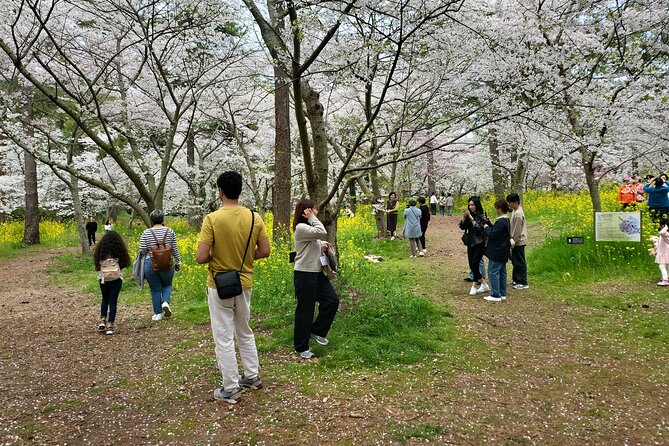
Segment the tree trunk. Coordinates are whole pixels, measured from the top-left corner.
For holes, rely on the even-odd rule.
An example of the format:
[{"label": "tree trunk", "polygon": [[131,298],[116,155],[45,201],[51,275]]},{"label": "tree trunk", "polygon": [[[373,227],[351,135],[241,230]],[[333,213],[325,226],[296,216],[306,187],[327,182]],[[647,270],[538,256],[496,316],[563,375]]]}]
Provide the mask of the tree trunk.
[{"label": "tree trunk", "polygon": [[595,173],[594,164],[595,154],[591,152],[584,147],[580,147],[579,151],[581,155],[582,166],[585,176],[588,189],[592,203],[594,212],[601,212],[601,200],[598,188],[598,183],[595,177]]},{"label": "tree trunk", "polygon": [[[327,142],[327,136],[324,118],[324,108],[320,102],[320,96],[318,92],[311,88],[308,82],[304,81],[302,85],[303,89],[303,96],[306,107],[306,113],[310,123],[313,145],[313,171],[315,183],[309,191],[312,199],[318,202],[328,196],[328,181],[329,160]],[[323,206],[329,203],[318,203]]]},{"label": "tree trunk", "polygon": [[503,199],[504,195],[505,183],[501,168],[499,149],[499,144],[496,127],[490,127],[488,134],[488,144],[492,168],[492,172],[493,188],[496,199]]},{"label": "tree trunk", "polygon": [[[28,151],[24,149],[24,177],[25,207],[23,245],[40,244],[39,221],[38,185],[37,174],[37,165],[35,157]],[[31,123],[33,116],[33,107],[32,94],[28,93],[24,110],[27,121]],[[32,127],[27,126],[25,130],[30,138],[34,135]]]},{"label": "tree trunk", "polygon": [[427,189],[428,199],[430,195],[437,193],[436,192],[436,184],[434,179],[435,173],[435,164],[434,155],[432,151],[427,153],[427,185],[428,191]]},{"label": "tree trunk", "polygon": [[292,173],[291,169],[292,159],[290,132],[290,81],[288,75],[276,63],[274,67],[275,83],[275,142],[274,165],[274,186],[272,190],[273,216],[273,237],[276,242],[290,237],[290,219],[292,211],[291,182]]},{"label": "tree trunk", "polygon": [[86,223],[83,213],[80,196],[78,183],[79,179],[70,173],[70,178],[68,185],[72,196],[74,216],[82,250],[82,253],[87,253],[90,249],[88,242],[87,232],[85,227]]}]

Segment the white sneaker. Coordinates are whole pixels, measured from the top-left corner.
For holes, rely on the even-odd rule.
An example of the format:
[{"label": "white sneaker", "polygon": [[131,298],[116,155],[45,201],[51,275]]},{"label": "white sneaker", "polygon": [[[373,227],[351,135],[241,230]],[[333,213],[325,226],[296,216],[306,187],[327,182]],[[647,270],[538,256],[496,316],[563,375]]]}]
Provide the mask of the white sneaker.
[{"label": "white sneaker", "polygon": [[309,350],[305,350],[307,351],[299,352],[299,356],[303,359],[311,359],[315,357],[315,355]]},{"label": "white sneaker", "polygon": [[529,287],[529,285],[517,284],[516,284],[512,286],[514,287],[512,288],[517,289],[528,289]]},{"label": "white sneaker", "polygon": [[395,240],[395,236],[391,236],[390,240],[393,241]]},{"label": "white sneaker", "polygon": [[501,297],[485,296],[484,295],[484,300],[494,302],[501,302],[502,300],[502,298]]},{"label": "white sneaker", "polygon": [[507,299],[506,296],[500,296],[500,298],[503,302],[504,301]]},{"label": "white sneaker", "polygon": [[163,314],[155,314],[152,316],[152,320],[154,321],[158,321],[162,320],[163,316]]},{"label": "white sneaker", "polygon": [[416,258],[416,256],[414,255],[410,255],[410,258]]},{"label": "white sneaker", "polygon": [[481,284],[479,288],[477,290],[476,288],[476,293],[482,293],[486,292],[490,290],[489,286],[486,284]]},{"label": "white sneaker", "polygon": [[422,257],[425,256],[425,251],[421,251],[417,254]]},{"label": "white sneaker", "polygon": [[162,308],[163,314],[165,318],[168,318],[172,315],[171,310],[168,302],[163,302],[162,304]]},{"label": "white sneaker", "polygon": [[472,296],[477,294],[477,289],[475,285],[473,285],[470,290],[469,295],[473,295]]}]

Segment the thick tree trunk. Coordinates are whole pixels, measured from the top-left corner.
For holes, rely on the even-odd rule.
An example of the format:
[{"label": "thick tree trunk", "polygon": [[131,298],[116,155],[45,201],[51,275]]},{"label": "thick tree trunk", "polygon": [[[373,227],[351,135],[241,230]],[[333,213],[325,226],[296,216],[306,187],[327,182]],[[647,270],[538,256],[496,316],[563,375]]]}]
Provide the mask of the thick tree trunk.
[{"label": "thick tree trunk", "polygon": [[490,127],[488,134],[488,145],[492,168],[492,172],[493,188],[496,199],[503,199],[504,197],[505,182],[501,167],[499,151],[499,143],[497,135],[497,131],[494,127]]},{"label": "thick tree trunk", "polygon": [[[324,118],[324,108],[320,101],[320,96],[318,92],[311,88],[307,81],[302,82],[304,104],[306,105],[306,112],[311,128],[311,132],[313,144],[313,171],[315,183],[309,191],[312,199],[318,201],[324,199],[328,194],[328,181],[329,160],[327,142],[327,136]],[[329,203],[318,203],[322,206]]]},{"label": "thick tree trunk", "polygon": [[275,241],[289,238],[290,219],[292,211],[292,197],[291,182],[292,172],[291,168],[292,160],[290,133],[290,81],[287,75],[276,63],[274,67],[275,83],[275,142],[274,165],[274,186],[272,190],[273,216],[273,237]]}]

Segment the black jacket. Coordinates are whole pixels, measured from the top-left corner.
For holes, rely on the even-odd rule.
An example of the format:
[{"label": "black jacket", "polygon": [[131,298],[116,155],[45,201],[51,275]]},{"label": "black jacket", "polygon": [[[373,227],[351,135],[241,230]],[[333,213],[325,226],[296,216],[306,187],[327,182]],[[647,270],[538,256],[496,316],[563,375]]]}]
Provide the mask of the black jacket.
[{"label": "black jacket", "polygon": [[86,228],[87,232],[96,232],[98,228],[98,224],[95,221],[91,222],[90,221],[86,223]]},{"label": "black jacket", "polygon": [[508,261],[510,256],[510,240],[509,242],[510,224],[509,219],[505,214],[496,220],[493,226],[487,226],[484,231],[488,239],[485,255],[491,260],[504,263]]},{"label": "black jacket", "polygon": [[428,206],[424,204],[420,206],[421,214],[420,223],[422,232],[425,233],[425,229],[427,229],[428,225],[428,223],[430,220],[431,215],[430,210]]},{"label": "black jacket", "polygon": [[463,241],[465,245],[470,247],[478,245],[485,242],[484,231],[483,233],[484,222],[481,215],[475,214],[473,216],[475,224],[467,216],[465,219],[460,221],[459,225],[460,229],[464,230]]}]

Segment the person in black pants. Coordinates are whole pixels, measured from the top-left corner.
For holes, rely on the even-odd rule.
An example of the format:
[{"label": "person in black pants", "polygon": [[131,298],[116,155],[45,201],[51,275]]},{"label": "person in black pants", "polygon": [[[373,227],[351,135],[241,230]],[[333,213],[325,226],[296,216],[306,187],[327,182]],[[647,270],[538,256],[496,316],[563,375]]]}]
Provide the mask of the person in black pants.
[{"label": "person in black pants", "polygon": [[425,197],[419,197],[417,200],[420,205],[419,208],[421,212],[420,225],[422,234],[420,238],[424,254],[426,251],[426,245],[425,236],[431,216],[430,208],[426,205],[426,201]]},{"label": "person in black pants", "polygon": [[[130,258],[125,244],[122,237],[116,231],[107,231],[95,248],[93,256],[95,267],[98,272],[98,276],[102,297],[100,313],[100,321],[97,328],[100,333],[104,333],[108,335],[113,335],[115,328],[115,321],[117,306],[117,302],[122,286],[123,276],[121,270],[130,266]],[[112,280],[105,280],[101,268],[101,262],[109,259],[115,259],[119,269],[119,277]]]},{"label": "person in black pants", "polygon": [[95,245],[96,241],[96,232],[98,228],[98,225],[93,216],[90,216],[88,221],[86,225],[86,229],[87,233],[89,246]]},{"label": "person in black pants", "polygon": [[[322,240],[328,235],[323,225],[317,218],[318,213],[316,201],[308,199],[302,199],[297,203],[294,215],[293,226],[296,253],[294,271],[294,284],[297,302],[295,313],[294,336],[294,349],[304,359],[310,359],[315,356],[309,347],[310,339],[323,346],[329,343],[327,336],[339,306],[339,298],[329,280],[322,271],[323,252],[329,248],[328,242]],[[318,316],[314,322],[315,304],[318,303]]]},{"label": "person in black pants", "polygon": [[480,271],[480,264],[485,252],[485,247],[484,226],[487,218],[479,198],[473,195],[468,201],[468,207],[464,212],[461,220],[458,225],[464,232],[462,239],[463,243],[467,246],[467,251],[469,267],[473,274],[473,282],[469,294],[473,296],[490,290]]}]

